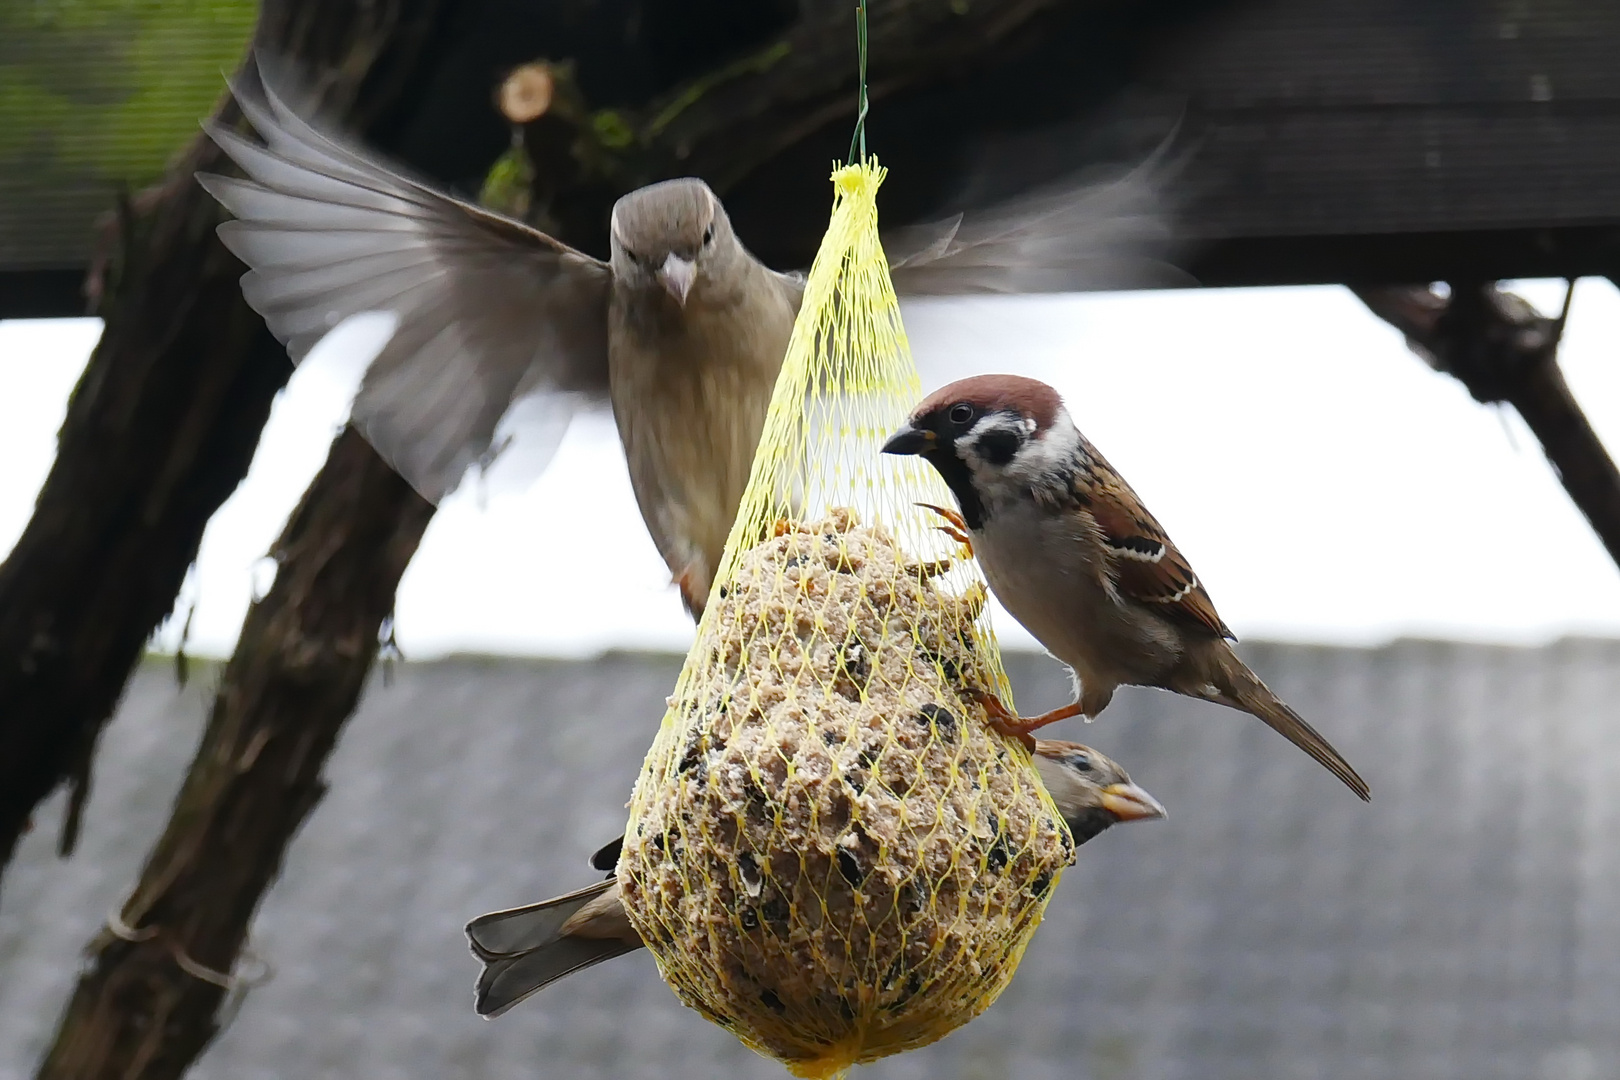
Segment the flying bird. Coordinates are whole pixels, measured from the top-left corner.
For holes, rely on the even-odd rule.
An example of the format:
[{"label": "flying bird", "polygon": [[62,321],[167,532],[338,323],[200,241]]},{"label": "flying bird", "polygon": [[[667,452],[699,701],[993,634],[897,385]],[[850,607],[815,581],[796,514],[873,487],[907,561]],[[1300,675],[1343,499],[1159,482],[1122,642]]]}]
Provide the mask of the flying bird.
[{"label": "flying bird", "polygon": [[[199,182],[236,218],[219,226],[221,241],[250,267],[242,280],[244,296],[298,363],[324,335],[352,316],[376,311],[393,320],[392,336],[369,366],[351,407],[351,421],[391,466],[435,505],[474,473],[503,488],[526,483],[544,469],[577,407],[611,404],[640,512],[691,613],[700,614],[743,491],[803,290],[803,275],[770,270],[743,247],[716,195],[698,178],[674,179],[631,191],[611,211],[609,260],[595,259],[521,222],[434,189],[291,104],[306,99],[286,65],[260,54],[230,86],[259,143],[213,120],[204,127],[246,178],[199,173]],[[889,238],[895,287],[902,294],[1079,290],[1140,281],[1169,235],[1159,204],[1161,154],[1120,180],[1057,185],[975,215],[903,230]]]},{"label": "flying bird", "polygon": [[1003,733],[1025,737],[1046,724],[1075,715],[1096,718],[1120,684],[1156,687],[1252,713],[1324,766],[1366,801],[1368,785],[1322,736],[1266,686],[1228,644],[1234,639],[1190,565],[1122,477],[1076,428],[1056,391],[1037,380],[1011,375],[984,375],[951,383],[927,397],[882,448],[886,453],[922,455],[941,475],[959,504],[943,528],[971,546],[997,599],[1052,655],[1070,667],[1076,680],[1077,701],[1037,717],[1017,718],[989,693],[980,696]]},{"label": "flying bird", "polygon": [[[644,946],[620,904],[617,882],[613,874],[623,837],[597,851],[590,860],[593,868],[610,872],[606,881],[537,904],[481,915],[465,927],[472,952],[485,964],[476,986],[475,1011],[492,1019],[557,979]],[[1072,742],[1037,740],[1033,761],[1078,847],[1117,823],[1166,817],[1165,810],[1152,796],[1135,784],[1117,763],[1091,748]]]}]

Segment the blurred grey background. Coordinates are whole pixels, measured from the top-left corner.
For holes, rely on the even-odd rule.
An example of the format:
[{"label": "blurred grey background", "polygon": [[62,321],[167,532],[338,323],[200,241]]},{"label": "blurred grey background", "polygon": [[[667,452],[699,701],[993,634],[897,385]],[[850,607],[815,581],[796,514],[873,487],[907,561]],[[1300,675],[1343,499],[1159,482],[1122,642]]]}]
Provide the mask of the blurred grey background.
[{"label": "blurred grey background", "polygon": [[[1118,759],[1170,809],[1170,820],[1116,829],[1088,845],[1062,883],[1013,986],[985,1015],[935,1046],[856,1071],[857,1076],[951,1080],[1254,1080],[1258,1078],[1611,1080],[1620,1068],[1620,641],[1569,639],[1538,649],[1411,641],[1370,649],[1251,644],[1244,651],[1276,689],[1336,742],[1374,785],[1368,806],[1248,716],[1150,691],[1123,691],[1101,722],[1060,728]],[[492,1023],[471,1012],[472,961],[459,928],[471,916],[595,881],[586,856],[621,829],[628,790],[679,667],[678,656],[615,653],[580,662],[462,658],[396,667],[390,685],[377,677],[331,764],[331,792],[313,816],[256,922],[252,947],[272,968],[192,1074],[202,1080],[505,1080],[509,1078],[778,1078],[787,1074],[678,1004],[643,953],[573,976]],[[127,887],[166,816],[202,724],[212,672],[179,691],[168,663],[143,668],[106,737],[79,854],[63,863],[53,855],[61,798],[40,813],[0,896],[0,1080],[31,1077],[87,941]],[[1047,657],[1015,652],[1007,660],[1026,710],[1067,701],[1067,676]]]}]

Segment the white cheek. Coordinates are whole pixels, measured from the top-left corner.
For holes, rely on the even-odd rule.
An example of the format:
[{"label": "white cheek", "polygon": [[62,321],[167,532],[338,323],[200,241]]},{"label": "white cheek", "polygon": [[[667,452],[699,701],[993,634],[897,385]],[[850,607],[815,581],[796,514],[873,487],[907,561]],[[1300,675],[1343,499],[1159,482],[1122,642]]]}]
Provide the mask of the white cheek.
[{"label": "white cheek", "polygon": [[1069,420],[1066,411],[1061,410],[1044,436],[1027,441],[1007,469],[1022,480],[1035,481],[1070,469],[1079,449],[1079,433]]}]

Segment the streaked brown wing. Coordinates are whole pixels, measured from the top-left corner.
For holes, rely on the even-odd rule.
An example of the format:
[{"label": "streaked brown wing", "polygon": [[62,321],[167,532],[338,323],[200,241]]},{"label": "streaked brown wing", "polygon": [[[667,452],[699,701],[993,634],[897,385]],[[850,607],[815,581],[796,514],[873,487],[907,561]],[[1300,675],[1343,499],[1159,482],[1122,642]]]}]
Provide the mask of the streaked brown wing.
[{"label": "streaked brown wing", "polygon": [[1076,482],[1075,498],[1090,512],[1099,527],[1105,546],[1113,557],[1114,584],[1121,595],[1141,604],[1153,605],[1167,617],[1188,626],[1200,626],[1224,638],[1236,638],[1216,612],[1212,601],[1189,564],[1126,482],[1099,453],[1090,448],[1094,470]]}]

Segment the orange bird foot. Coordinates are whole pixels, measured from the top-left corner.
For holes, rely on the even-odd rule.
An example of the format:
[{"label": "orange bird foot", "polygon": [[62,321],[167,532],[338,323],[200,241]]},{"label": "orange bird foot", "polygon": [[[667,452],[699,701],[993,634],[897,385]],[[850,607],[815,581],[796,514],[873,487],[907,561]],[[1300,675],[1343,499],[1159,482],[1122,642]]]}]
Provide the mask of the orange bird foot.
[{"label": "orange bird foot", "polygon": [[936,529],[962,544],[967,550],[968,555],[972,556],[973,550],[968,528],[963,518],[957,511],[926,503],[916,503],[919,507],[932,511],[946,521],[946,525],[936,526]]},{"label": "orange bird foot", "polygon": [[1082,714],[1082,706],[1076,702],[1033,717],[1021,717],[1006,708],[997,695],[981,688],[966,689],[965,694],[978,702],[985,710],[990,728],[1003,736],[1017,739],[1028,749],[1033,751],[1036,741],[1032,733],[1050,724]]}]

